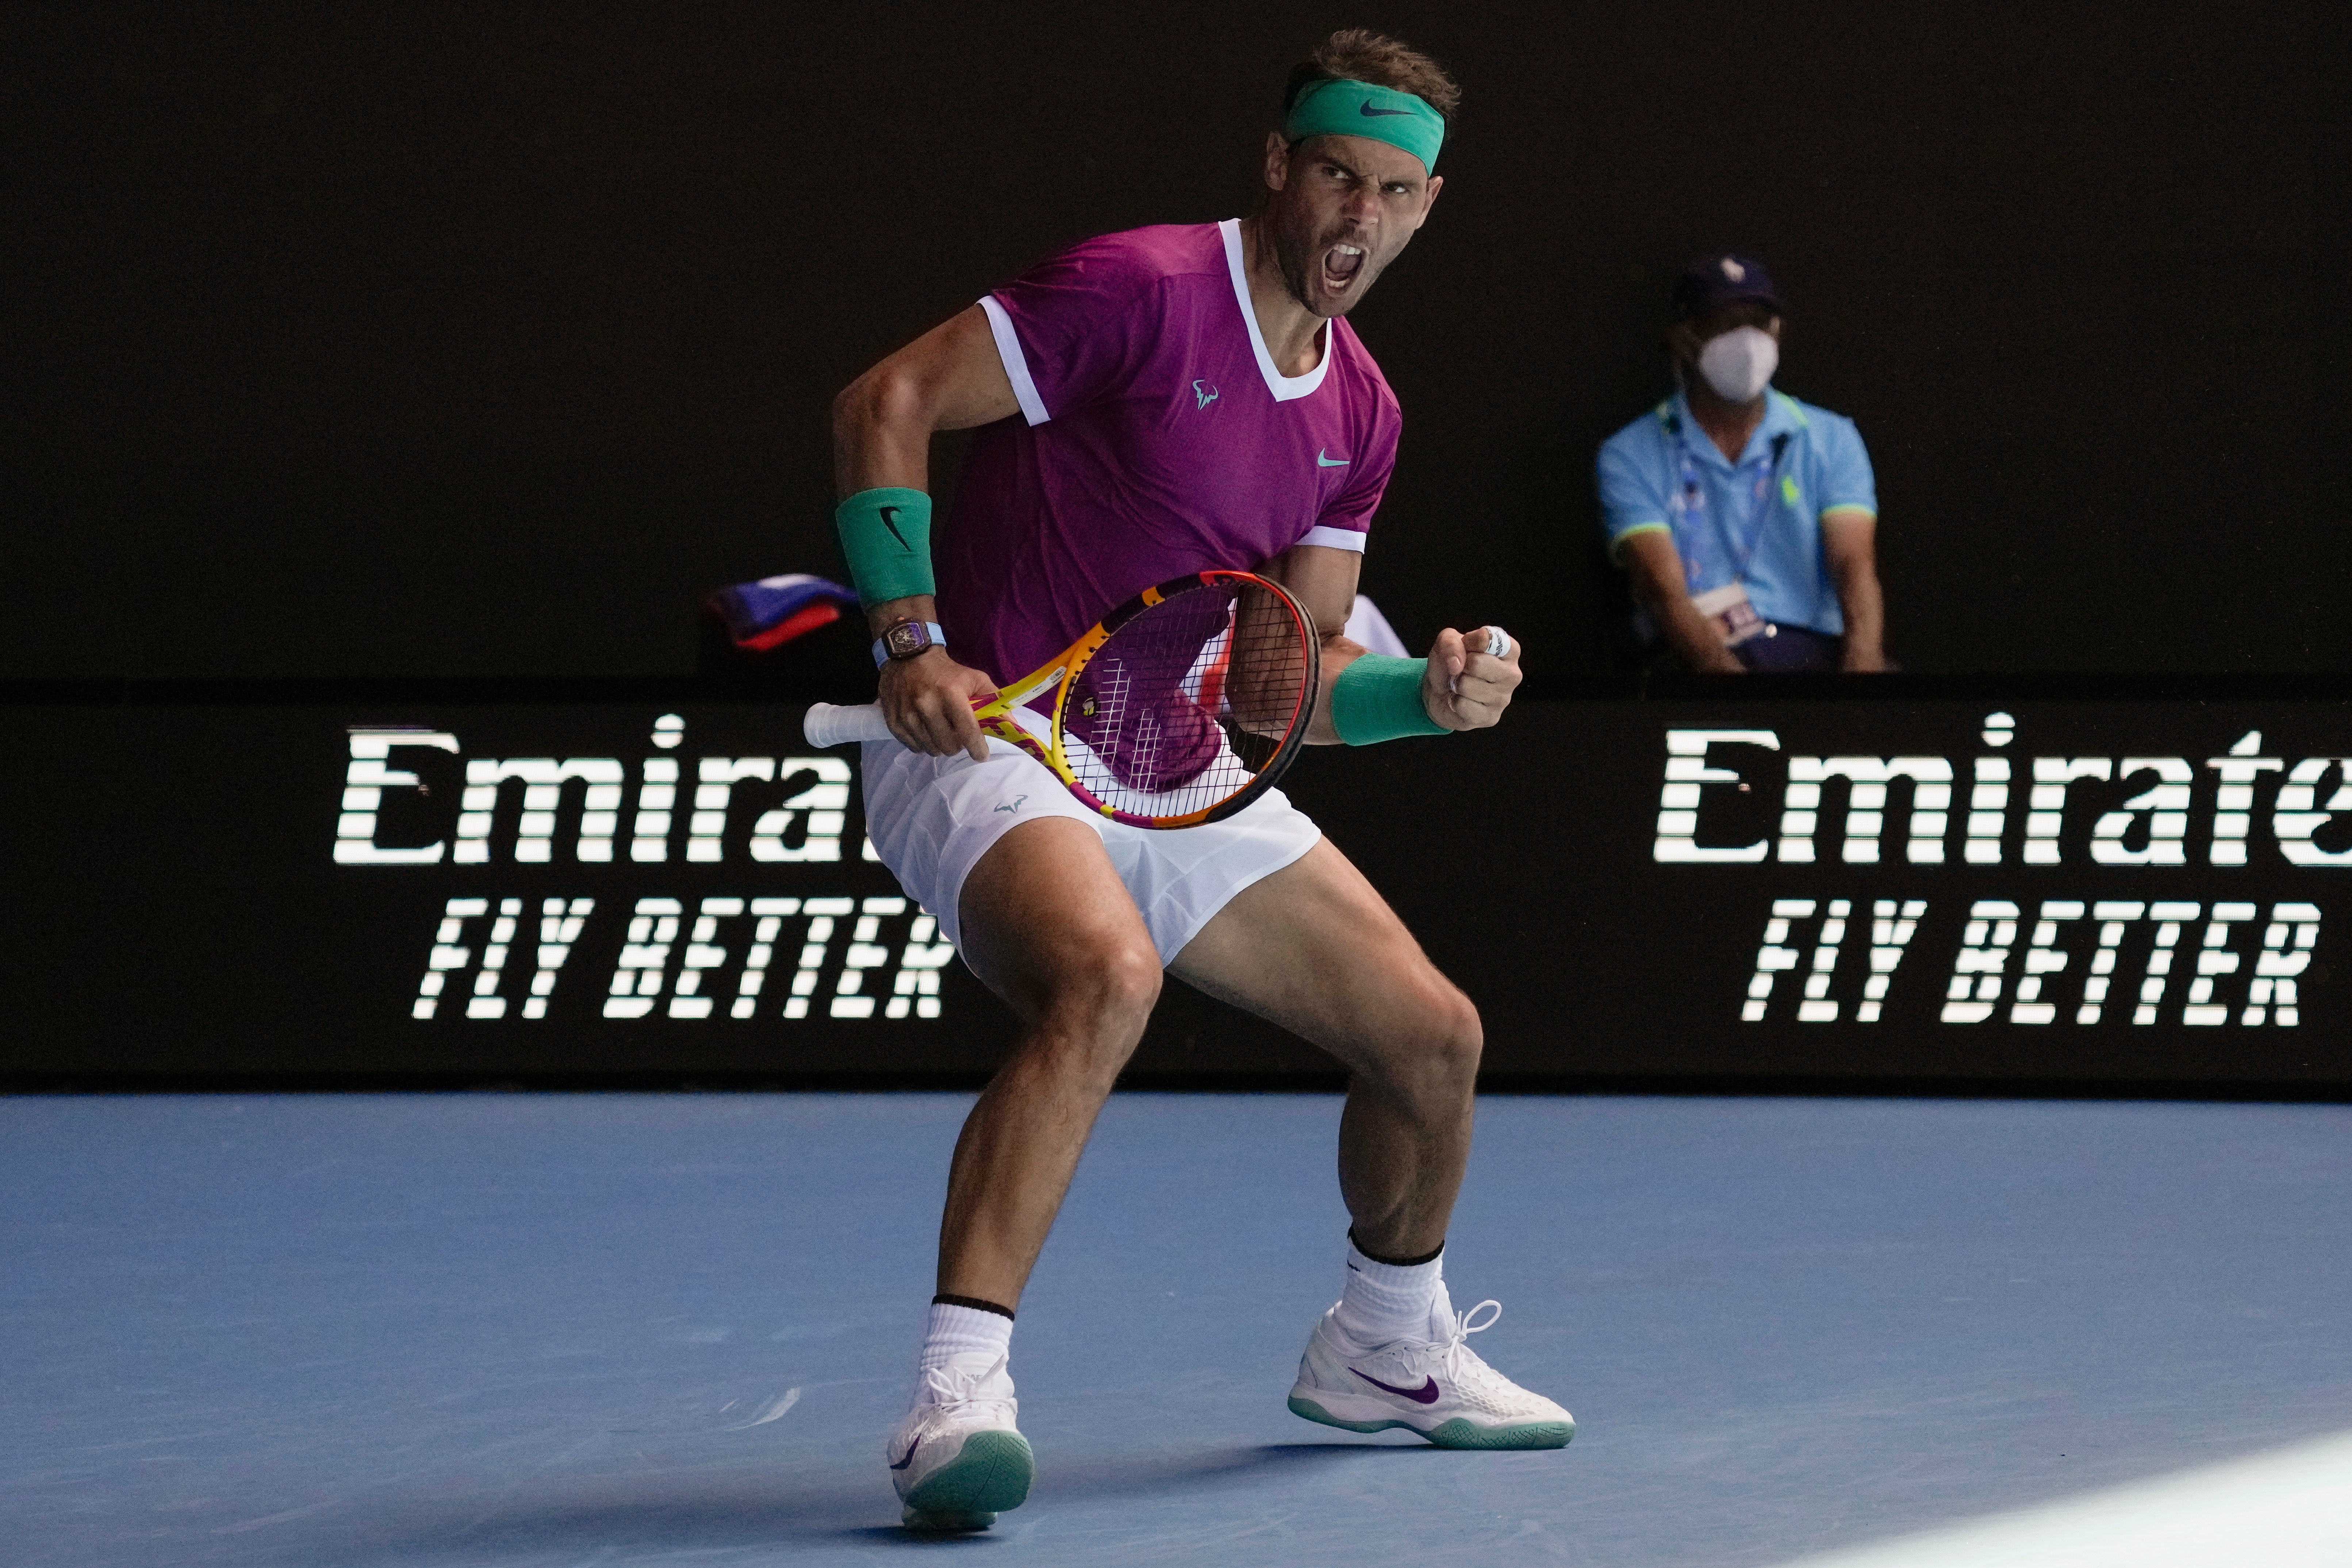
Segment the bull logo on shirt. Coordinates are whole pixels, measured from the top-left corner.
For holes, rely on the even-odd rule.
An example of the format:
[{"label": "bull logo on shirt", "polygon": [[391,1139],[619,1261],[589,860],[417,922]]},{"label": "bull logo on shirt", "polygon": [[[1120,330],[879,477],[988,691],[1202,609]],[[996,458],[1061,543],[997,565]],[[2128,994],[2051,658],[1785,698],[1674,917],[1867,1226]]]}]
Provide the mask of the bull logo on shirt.
[{"label": "bull logo on shirt", "polygon": [[1204,381],[1195,379],[1191,384],[1196,397],[1196,408],[1204,411],[1219,398],[1219,389]]}]

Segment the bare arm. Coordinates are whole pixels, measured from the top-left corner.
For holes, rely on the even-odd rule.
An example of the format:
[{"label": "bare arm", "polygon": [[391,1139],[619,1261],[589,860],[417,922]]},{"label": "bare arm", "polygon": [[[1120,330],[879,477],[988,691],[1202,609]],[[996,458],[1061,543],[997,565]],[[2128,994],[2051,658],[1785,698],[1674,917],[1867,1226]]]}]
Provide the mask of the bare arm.
[{"label": "bare arm", "polygon": [[1343,629],[1353,606],[1360,569],[1361,556],[1353,551],[1300,544],[1262,568],[1262,574],[1280,582],[1311,615],[1320,639],[1320,685],[1307,734],[1308,744],[1335,744],[1339,740],[1330,720],[1330,696],[1333,681],[1340,671],[1368,651],[1344,635]]},{"label": "bare arm", "polygon": [[1716,625],[1694,606],[1686,589],[1683,563],[1668,532],[1651,530],[1628,535],[1618,544],[1617,556],[1628,570],[1636,600],[1647,610],[1676,655],[1691,670],[1710,673],[1744,673],[1745,666],[1723,643]]},{"label": "bare arm", "polygon": [[[1017,399],[1003,367],[984,310],[975,304],[877,364],[835,397],[833,420],[837,493],[845,497],[877,486],[901,486],[928,492],[929,439],[938,431],[974,427],[1017,413]],[[991,674],[955,663],[945,650],[885,664],[879,678],[879,702],[897,738],[913,749],[939,756],[963,749],[979,760],[986,757],[986,742],[971,714],[971,702],[994,695]],[[934,621],[937,613],[932,595],[919,595],[885,601],[867,611],[869,632],[876,636],[898,620]]]},{"label": "bare arm", "polygon": [[[1260,570],[1291,592],[1313,618],[1321,643],[1321,681],[1307,737],[1309,744],[1341,743],[1331,718],[1331,695],[1338,674],[1368,651],[1344,635],[1343,629],[1354,603],[1361,557],[1353,551],[1301,544]],[[1497,658],[1484,652],[1484,628],[1472,639],[1449,627],[1440,633],[1429,657],[1423,682],[1423,704],[1433,721],[1454,730],[1495,725],[1521,679],[1520,645],[1514,640],[1507,657]]]},{"label": "bare arm", "polygon": [[1863,510],[1846,508],[1830,511],[1822,519],[1824,562],[1840,597],[1846,629],[1842,669],[1858,673],[1883,672],[1888,668],[1884,653],[1884,617],[1882,591],[1874,565],[1874,516]]}]

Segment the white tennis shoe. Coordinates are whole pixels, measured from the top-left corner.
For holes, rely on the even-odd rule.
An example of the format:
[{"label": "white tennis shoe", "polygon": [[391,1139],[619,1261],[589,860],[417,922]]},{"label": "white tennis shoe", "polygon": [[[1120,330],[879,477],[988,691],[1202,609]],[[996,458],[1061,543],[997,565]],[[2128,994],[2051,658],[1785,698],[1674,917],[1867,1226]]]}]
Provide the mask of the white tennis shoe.
[{"label": "white tennis shoe", "polygon": [[[1551,1449],[1569,1444],[1575,1431],[1573,1417],[1557,1403],[1517,1386],[1487,1365],[1466,1343],[1469,1335],[1493,1326],[1501,1314],[1500,1303],[1489,1300],[1459,1315],[1444,1308],[1445,1337],[1431,1340],[1408,1337],[1376,1346],[1354,1343],[1338,1323],[1336,1304],[1315,1326],[1287,1403],[1291,1412],[1307,1419],[1360,1433],[1403,1427],[1443,1448]],[[1483,1323],[1471,1321],[1488,1307],[1495,1311]]]},{"label": "white tennis shoe", "polygon": [[886,1441],[886,1461],[904,1508],[903,1521],[910,1530],[966,1531],[990,1528],[999,1513],[1024,1502],[1035,1469],[1031,1447],[1016,1428],[1017,1404],[1004,1355],[982,1352],[953,1357],[946,1366],[924,1370],[917,1400]]}]

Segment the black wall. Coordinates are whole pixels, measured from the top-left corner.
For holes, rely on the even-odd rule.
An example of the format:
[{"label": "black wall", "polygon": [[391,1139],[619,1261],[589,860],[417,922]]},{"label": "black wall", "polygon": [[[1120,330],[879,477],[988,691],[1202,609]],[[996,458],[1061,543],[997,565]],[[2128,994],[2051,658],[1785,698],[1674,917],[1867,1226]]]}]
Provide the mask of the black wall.
[{"label": "black wall", "polygon": [[1616,590],[1593,542],[1591,449],[1661,391],[1655,325],[1674,270],[1701,247],[1749,247],[1771,260],[1792,303],[1784,387],[1858,417],[1878,465],[1895,655],[1916,670],[2344,668],[2352,664],[2343,478],[2341,23],[2316,5],[698,5],[13,9],[6,28],[0,475],[9,569],[0,579],[0,674],[667,674],[693,666],[692,605],[711,584],[786,569],[832,570],[825,403],[860,367],[1045,252],[1090,232],[1241,212],[1285,66],[1324,28],[1356,21],[1396,30],[1447,59],[1469,93],[1435,220],[1357,319],[1407,408],[1407,440],[1365,580],[1408,637],[1491,617],[1528,640],[1538,686],[1607,664]]}]

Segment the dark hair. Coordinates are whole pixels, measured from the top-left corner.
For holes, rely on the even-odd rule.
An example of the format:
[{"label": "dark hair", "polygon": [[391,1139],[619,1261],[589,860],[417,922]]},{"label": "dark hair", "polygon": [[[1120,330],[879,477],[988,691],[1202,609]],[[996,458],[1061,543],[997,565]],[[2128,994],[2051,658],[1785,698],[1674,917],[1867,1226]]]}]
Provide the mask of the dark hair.
[{"label": "dark hair", "polygon": [[1337,30],[1315,47],[1290,72],[1281,109],[1286,117],[1303,89],[1314,81],[1338,78],[1360,81],[1420,97],[1450,123],[1460,105],[1461,89],[1434,58],[1400,41],[1360,27]]}]

